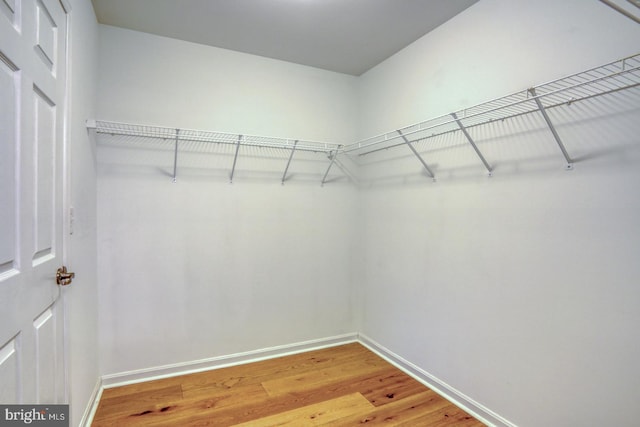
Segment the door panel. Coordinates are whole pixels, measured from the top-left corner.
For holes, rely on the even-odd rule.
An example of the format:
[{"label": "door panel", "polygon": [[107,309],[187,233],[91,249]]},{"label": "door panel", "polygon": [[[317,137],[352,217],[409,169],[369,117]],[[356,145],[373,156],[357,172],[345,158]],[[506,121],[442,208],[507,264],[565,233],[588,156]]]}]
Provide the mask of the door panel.
[{"label": "door panel", "polygon": [[5,15],[12,24],[16,21],[17,6],[19,5],[18,0],[0,0],[0,11],[5,14]]},{"label": "door panel", "polygon": [[19,403],[20,392],[19,388],[21,383],[19,365],[19,336],[11,339],[0,348],[0,379],[2,386],[0,389],[0,402],[8,404]]},{"label": "door panel", "polygon": [[63,118],[66,77],[66,13],[58,0],[0,0],[0,122],[0,275],[0,393],[0,403],[62,403],[65,396],[63,322],[60,297],[61,292],[55,281],[55,272],[63,263],[63,177],[64,127]]},{"label": "door panel", "polygon": [[0,187],[0,231],[0,275],[0,282],[2,276],[6,276],[11,273],[15,273],[15,265],[17,258],[16,249],[17,211],[17,189],[15,161],[18,143],[16,136],[17,98],[17,73],[14,65],[0,59],[0,103],[0,156],[0,180],[3,184]]},{"label": "door panel", "polygon": [[34,125],[35,134],[34,143],[34,151],[36,167],[34,169],[35,194],[34,243],[34,252],[33,264],[37,265],[53,255],[55,216],[55,179],[54,172],[56,147],[55,124],[56,109],[51,100],[35,86],[34,89],[35,110]]},{"label": "door panel", "polygon": [[36,373],[35,377],[38,382],[36,386],[36,403],[45,403],[56,402],[57,397],[56,392],[57,381],[56,376],[56,359],[51,357],[50,349],[56,347],[56,325],[54,312],[55,308],[53,306],[48,308],[34,320],[33,325],[35,335],[36,363]]},{"label": "door panel", "polygon": [[57,23],[45,3],[38,1],[36,4],[37,13],[36,14],[37,19],[36,24],[36,50],[46,67],[55,74],[56,49],[57,45],[56,39],[58,34],[57,27]]}]

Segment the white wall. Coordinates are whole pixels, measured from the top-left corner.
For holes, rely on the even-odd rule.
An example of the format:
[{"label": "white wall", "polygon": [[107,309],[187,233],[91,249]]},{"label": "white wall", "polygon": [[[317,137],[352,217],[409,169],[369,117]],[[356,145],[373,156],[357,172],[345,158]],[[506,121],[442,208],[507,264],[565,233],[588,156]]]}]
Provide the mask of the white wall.
[{"label": "white wall", "polygon": [[523,0],[509,1],[483,0],[360,77],[359,110],[361,117],[360,139],[464,108],[615,60],[638,52],[637,24],[596,0],[586,1],[579,0],[530,2]]},{"label": "white wall", "polygon": [[70,69],[70,118],[69,122],[70,204],[74,208],[75,220],[69,242],[68,267],[77,274],[73,284],[64,290],[69,349],[68,367],[70,384],[70,395],[71,425],[78,425],[99,377],[98,319],[97,313],[98,301],[97,292],[96,173],[95,142],[89,138],[84,121],[95,114],[97,75],[98,26],[90,0],[72,0],[70,39],[71,58]]},{"label": "white wall", "polygon": [[[640,252],[639,143],[640,95],[637,90],[549,112],[572,155],[577,159],[574,171],[563,171],[564,159],[539,117],[522,117],[470,131],[496,170],[492,178],[486,177],[482,165],[460,134],[450,135],[416,145],[439,178],[435,184],[426,178],[416,157],[401,148],[368,157],[362,168],[365,178],[377,177],[361,192],[362,248],[366,269],[363,279],[361,332],[518,426],[635,425],[640,414],[636,400],[640,390],[640,347],[636,332],[640,319],[640,267],[636,260]],[[638,52],[640,26],[596,1],[526,1],[483,0],[360,78],[361,137],[401,127]]]},{"label": "white wall", "polygon": [[[117,143],[99,144],[98,215],[100,298],[100,331],[102,372],[106,374],[235,353],[354,332],[350,258],[356,238],[352,229],[357,201],[355,188],[332,174],[336,180],[321,188],[320,181],[329,163],[325,155],[297,153],[291,167],[291,178],[284,186],[279,184],[289,153],[242,148],[233,185],[229,183],[234,147],[204,147],[189,143],[179,157],[178,183],[171,183],[172,158],[171,146],[135,143],[136,150]],[[101,25],[98,118],[127,122],[340,142],[352,141],[356,133],[355,77]]]},{"label": "white wall", "polygon": [[346,75],[206,46],[101,25],[101,57],[99,86],[101,119],[177,127],[343,143],[354,141],[356,128],[353,123],[356,112],[355,91],[356,78]]}]

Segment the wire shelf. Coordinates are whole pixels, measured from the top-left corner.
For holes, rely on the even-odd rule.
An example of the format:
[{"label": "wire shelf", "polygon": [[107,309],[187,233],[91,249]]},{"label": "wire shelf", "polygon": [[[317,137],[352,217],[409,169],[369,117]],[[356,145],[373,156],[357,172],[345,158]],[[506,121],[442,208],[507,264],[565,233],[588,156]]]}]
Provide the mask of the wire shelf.
[{"label": "wire shelf", "polygon": [[176,182],[177,177],[179,145],[184,142],[232,145],[234,153],[229,179],[233,183],[238,158],[241,146],[286,150],[290,153],[281,181],[283,185],[286,181],[290,164],[296,151],[319,153],[326,155],[330,162],[320,184],[324,185],[328,180],[329,171],[335,162],[336,158],[343,146],[339,144],[261,136],[225,133],[221,132],[175,128],[107,121],[101,120],[87,120],[87,129],[93,129],[98,134],[131,138],[132,140],[149,139],[172,142],[174,146],[173,167],[173,181]]},{"label": "wire shelf", "polygon": [[598,67],[543,84],[451,113],[362,140],[345,146],[343,152],[352,153],[362,156],[379,151],[420,141],[444,134],[485,124],[498,120],[502,120],[570,104],[595,97],[635,87],[640,86],[640,53]]},{"label": "wire shelf", "polygon": [[283,149],[305,151],[325,153],[329,154],[342,148],[341,144],[310,141],[261,136],[236,134],[212,131],[175,128],[97,120],[88,120],[87,125],[88,129],[93,129],[99,134],[105,134],[115,136],[127,136],[187,142],[200,142],[216,144],[223,144]]}]

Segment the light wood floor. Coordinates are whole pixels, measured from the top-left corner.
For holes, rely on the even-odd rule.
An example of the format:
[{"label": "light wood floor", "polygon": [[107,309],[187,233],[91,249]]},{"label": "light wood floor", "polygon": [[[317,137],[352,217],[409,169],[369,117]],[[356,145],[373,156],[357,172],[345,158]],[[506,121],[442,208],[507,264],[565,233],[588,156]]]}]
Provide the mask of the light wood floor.
[{"label": "light wood floor", "polygon": [[322,425],[337,426],[372,425],[401,426],[483,426],[480,422],[359,344],[355,343],[264,361],[104,390],[92,426],[143,426],[311,426]]}]

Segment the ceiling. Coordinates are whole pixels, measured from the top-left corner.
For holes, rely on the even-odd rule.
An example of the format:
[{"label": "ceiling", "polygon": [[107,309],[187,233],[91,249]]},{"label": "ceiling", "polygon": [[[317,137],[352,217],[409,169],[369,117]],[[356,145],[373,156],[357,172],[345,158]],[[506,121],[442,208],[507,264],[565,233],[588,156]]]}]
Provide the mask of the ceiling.
[{"label": "ceiling", "polygon": [[357,76],[365,72],[472,5],[479,0],[92,0],[99,23],[267,57]]}]

